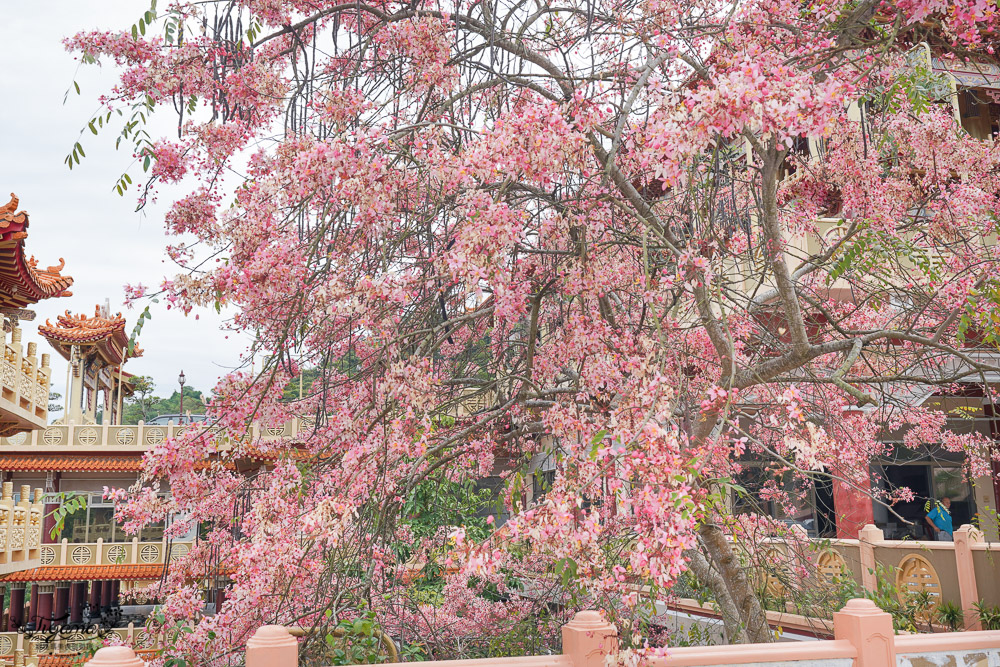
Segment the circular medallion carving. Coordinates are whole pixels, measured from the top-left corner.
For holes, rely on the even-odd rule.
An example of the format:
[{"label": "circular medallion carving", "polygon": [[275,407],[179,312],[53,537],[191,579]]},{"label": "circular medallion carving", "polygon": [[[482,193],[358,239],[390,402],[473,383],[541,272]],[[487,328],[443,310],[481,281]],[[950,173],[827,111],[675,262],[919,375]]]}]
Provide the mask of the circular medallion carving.
[{"label": "circular medallion carving", "polygon": [[134,646],[142,648],[150,648],[153,643],[153,635],[145,630],[139,630],[134,636]]},{"label": "circular medallion carving", "polygon": [[841,576],[847,572],[846,560],[837,552],[832,550],[828,550],[821,553],[817,560],[817,566],[820,577],[828,582],[833,582],[836,578]]},{"label": "circular medallion carving", "polygon": [[268,427],[266,430],[269,436],[279,436],[283,435],[284,431],[284,426],[279,427]]},{"label": "circular medallion carving", "polygon": [[13,643],[10,637],[6,636],[0,636],[0,655],[8,655],[13,653]]},{"label": "circular medallion carving", "polygon": [[53,548],[46,546],[41,547],[40,561],[42,565],[51,565],[55,560],[55,552]]},{"label": "circular medallion carving", "polygon": [[22,433],[18,433],[7,438],[7,444],[17,446],[23,445],[27,438],[27,434],[23,432]]},{"label": "circular medallion carving", "polygon": [[99,438],[97,430],[91,427],[88,427],[81,430],[78,434],[78,441],[83,445],[92,445],[97,443]]},{"label": "circular medallion carving", "polygon": [[43,435],[43,442],[48,445],[57,445],[62,444],[64,438],[62,430],[58,428],[47,428]]},{"label": "circular medallion carving", "polygon": [[171,559],[181,558],[187,555],[190,551],[190,547],[186,544],[175,544],[170,546],[170,555]]},{"label": "circular medallion carving", "polygon": [[145,439],[147,444],[154,445],[161,443],[165,437],[165,433],[163,429],[159,428],[146,428]]},{"label": "circular medallion carving", "polygon": [[160,550],[159,545],[153,544],[146,544],[141,547],[139,557],[142,563],[152,563],[158,561]]},{"label": "circular medallion carving", "polygon": [[117,431],[115,437],[119,445],[133,445],[136,439],[136,434],[134,429],[130,428],[122,428]]},{"label": "circular medallion carving", "polygon": [[765,550],[762,565],[764,572],[764,586],[766,593],[775,598],[783,599],[788,591],[784,583],[789,580],[790,574],[787,562],[787,556],[774,546]]},{"label": "circular medallion carving", "polygon": [[65,647],[70,651],[82,651],[88,648],[90,642],[84,634],[78,632],[70,635],[66,638]]},{"label": "circular medallion carving", "polygon": [[109,562],[117,564],[124,563],[126,555],[126,548],[122,545],[112,545],[108,550],[107,554]]},{"label": "circular medallion carving", "polygon": [[74,548],[71,553],[71,559],[74,564],[81,565],[88,564],[92,558],[91,547],[81,545]]}]

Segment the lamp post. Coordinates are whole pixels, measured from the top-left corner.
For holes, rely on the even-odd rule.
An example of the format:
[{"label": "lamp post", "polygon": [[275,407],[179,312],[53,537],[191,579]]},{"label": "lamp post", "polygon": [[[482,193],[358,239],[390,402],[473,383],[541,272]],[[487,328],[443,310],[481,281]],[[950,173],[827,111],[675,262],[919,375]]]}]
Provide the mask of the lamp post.
[{"label": "lamp post", "polygon": [[184,420],[184,410],[183,406],[184,396],[184,387],[186,379],[183,370],[181,370],[178,380],[180,385],[180,416],[179,420],[182,424]]}]

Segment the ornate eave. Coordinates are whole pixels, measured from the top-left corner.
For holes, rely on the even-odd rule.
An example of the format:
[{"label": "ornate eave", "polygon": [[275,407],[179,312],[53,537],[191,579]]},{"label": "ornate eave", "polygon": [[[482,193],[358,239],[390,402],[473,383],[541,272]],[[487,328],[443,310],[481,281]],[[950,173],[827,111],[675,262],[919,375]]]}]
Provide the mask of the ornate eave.
[{"label": "ornate eave", "polygon": [[26,256],[24,247],[29,221],[28,214],[24,211],[17,211],[18,199],[12,192],[10,203],[0,207],[0,307],[13,308],[22,308],[48,298],[72,296],[68,289],[73,283],[73,277],[61,275],[65,262],[61,259],[59,265],[40,269],[34,257]]},{"label": "ornate eave", "polygon": [[72,347],[76,346],[92,348],[104,361],[107,365],[114,366],[120,365],[129,358],[141,356],[142,350],[136,347],[131,354],[124,352],[128,347],[129,337],[125,331],[125,318],[119,313],[113,316],[103,315],[99,305],[92,317],[83,314],[73,315],[68,311],[63,315],[59,315],[55,324],[48,320],[37,329],[64,358],[69,359]]}]

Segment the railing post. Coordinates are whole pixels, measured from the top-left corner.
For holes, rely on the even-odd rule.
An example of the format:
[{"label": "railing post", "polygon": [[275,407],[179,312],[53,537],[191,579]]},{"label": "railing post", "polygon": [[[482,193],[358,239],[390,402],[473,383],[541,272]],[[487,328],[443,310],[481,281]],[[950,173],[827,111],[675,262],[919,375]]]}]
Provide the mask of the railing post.
[{"label": "railing post", "polygon": [[599,611],[585,610],[576,613],[573,619],[562,628],[562,653],[571,659],[574,667],[604,667],[606,656],[617,651],[618,645],[617,627],[604,620]]},{"label": "railing post", "polygon": [[977,588],[976,573],[970,544],[983,542],[983,533],[968,524],[963,524],[954,534],[954,555],[959,585],[960,599],[963,611],[966,629],[973,630],[982,630],[982,625],[974,606],[979,599]]},{"label": "railing post", "polygon": [[884,534],[882,530],[871,524],[867,524],[861,530],[858,537],[860,553],[862,585],[865,590],[875,591],[877,587],[876,576],[876,563],[874,551],[874,544],[884,541]]},{"label": "railing post", "polygon": [[245,663],[246,667],[298,667],[298,641],[290,635],[285,627],[278,625],[266,625],[257,629],[253,636],[248,640]]},{"label": "railing post", "polygon": [[87,663],[88,667],[144,667],[145,662],[138,658],[132,648],[125,646],[111,646],[99,649],[91,660]]},{"label": "railing post", "polygon": [[853,667],[895,667],[897,663],[894,641],[894,632],[891,615],[881,610],[872,601],[865,599],[851,599],[842,610],[833,614],[835,639],[850,641],[857,650],[857,656]]}]

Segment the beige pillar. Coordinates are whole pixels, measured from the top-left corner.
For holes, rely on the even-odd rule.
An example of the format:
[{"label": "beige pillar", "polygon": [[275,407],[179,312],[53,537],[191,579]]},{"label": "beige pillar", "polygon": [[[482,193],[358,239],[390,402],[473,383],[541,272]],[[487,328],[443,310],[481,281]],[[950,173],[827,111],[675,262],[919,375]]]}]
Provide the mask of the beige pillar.
[{"label": "beige pillar", "polygon": [[974,605],[979,599],[977,588],[976,575],[971,545],[983,541],[983,533],[967,523],[954,532],[955,561],[959,585],[960,599],[964,615],[965,629],[970,630],[981,630],[982,626]]},{"label": "beige pillar", "polygon": [[577,612],[573,619],[562,628],[562,645],[563,655],[569,657],[574,667],[604,667],[607,656],[616,652],[618,647],[618,637],[617,628],[612,624],[604,620],[599,611],[588,610]]},{"label": "beige pillar", "polygon": [[874,551],[874,545],[885,540],[883,531],[872,524],[868,524],[862,528],[859,534],[859,540],[862,584],[867,591],[873,591],[877,589],[876,574],[876,563]]},{"label": "beige pillar", "polygon": [[138,658],[132,648],[125,646],[111,646],[99,649],[91,660],[87,663],[88,667],[144,667],[145,662]]},{"label": "beige pillar", "polygon": [[298,667],[298,641],[290,635],[285,627],[277,625],[267,625],[259,628],[248,641],[245,662],[246,667]]},{"label": "beige pillar", "polygon": [[83,361],[80,357],[78,346],[72,346],[69,365],[70,375],[66,401],[65,419],[66,423],[80,424],[84,423],[83,417],[84,413],[82,405],[85,394],[83,371],[82,365]]},{"label": "beige pillar", "polygon": [[894,641],[894,632],[891,615],[881,610],[872,601],[865,599],[851,599],[842,610],[833,614],[835,639],[846,640],[855,646],[858,654],[853,667],[895,667],[897,663]]}]

